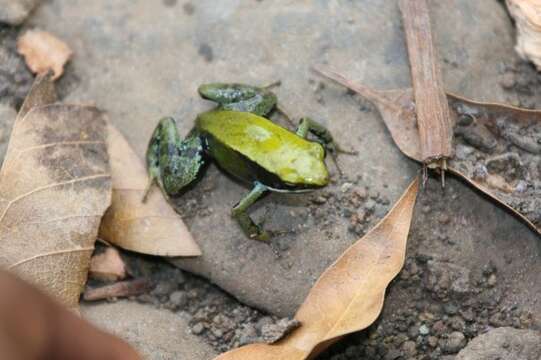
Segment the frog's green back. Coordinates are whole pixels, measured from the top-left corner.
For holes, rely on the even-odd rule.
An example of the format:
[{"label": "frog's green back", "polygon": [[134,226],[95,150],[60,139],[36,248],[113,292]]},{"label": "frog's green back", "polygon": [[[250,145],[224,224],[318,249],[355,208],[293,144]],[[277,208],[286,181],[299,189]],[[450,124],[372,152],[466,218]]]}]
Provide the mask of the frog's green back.
[{"label": "frog's green back", "polygon": [[196,122],[197,128],[209,134],[225,145],[240,153],[266,170],[274,174],[287,183],[312,186],[325,186],[328,182],[328,172],[324,162],[324,148],[318,143],[309,141],[284,128],[280,127],[269,120],[251,113],[219,110],[214,110],[199,115]]}]

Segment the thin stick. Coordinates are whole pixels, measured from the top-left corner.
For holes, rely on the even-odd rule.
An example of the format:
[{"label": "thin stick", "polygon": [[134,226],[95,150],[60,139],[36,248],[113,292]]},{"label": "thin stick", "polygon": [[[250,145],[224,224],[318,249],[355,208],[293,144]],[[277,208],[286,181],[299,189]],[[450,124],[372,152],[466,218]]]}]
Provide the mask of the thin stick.
[{"label": "thin stick", "polygon": [[421,145],[421,151],[423,162],[430,168],[439,167],[442,171],[442,177],[445,164],[444,160],[450,158],[453,152],[452,141],[453,131],[447,99],[444,90],[442,77],[434,45],[430,22],[429,12],[426,0],[400,0],[399,3],[402,14],[407,43],[416,108],[417,120]]},{"label": "thin stick", "polygon": [[82,296],[85,301],[94,301],[106,299],[135,296],[148,292],[152,288],[150,280],[146,278],[138,278],[133,280],[117,282],[112,284],[96,288],[87,288]]}]

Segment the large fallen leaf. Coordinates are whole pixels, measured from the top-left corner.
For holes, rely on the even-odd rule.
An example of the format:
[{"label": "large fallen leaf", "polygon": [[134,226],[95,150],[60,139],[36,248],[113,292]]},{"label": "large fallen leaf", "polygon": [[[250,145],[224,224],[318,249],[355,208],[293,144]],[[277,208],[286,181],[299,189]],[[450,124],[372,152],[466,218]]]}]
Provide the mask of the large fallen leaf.
[{"label": "large fallen leaf", "polygon": [[[142,163],[122,134],[111,125],[107,125],[107,143],[111,168],[113,188],[112,204],[103,218],[99,232],[100,238],[110,243],[129,250],[152,255],[171,256],[196,256],[201,255],[201,251],[180,217],[171,207],[159,191],[151,191],[145,204],[141,201],[148,181],[148,175]],[[56,101],[55,87],[50,75],[38,77],[31,91],[32,96],[28,96],[22,106],[18,116],[23,117],[32,107],[50,104]]]},{"label": "large fallen leaf", "polygon": [[[454,129],[454,148],[455,156],[448,162],[449,171],[458,175],[518,215],[537,231],[541,232],[541,111],[529,110],[498,104],[477,102],[448,93],[447,95]],[[415,109],[411,89],[379,91],[352,82],[335,72],[320,66],[316,68],[318,72],[356,92],[370,101],[376,106],[399,149],[407,156],[418,161],[422,161],[416,124]]]},{"label": "large fallen leaf", "polygon": [[43,105],[55,97],[46,91],[50,83],[47,77],[40,77],[31,91],[14,125],[5,160],[0,173],[0,266],[11,270],[45,290],[70,307],[77,306],[80,294],[86,281],[87,272],[101,218],[109,205],[111,194],[111,183],[106,141],[106,124],[102,113],[93,107],[56,104]]},{"label": "large fallen leaf", "polygon": [[29,30],[20,37],[17,42],[17,49],[20,54],[24,56],[26,63],[32,72],[39,74],[44,74],[50,71],[54,72],[54,79],[58,78],[63,74],[64,66],[71,57],[72,52],[68,45],[48,32],[37,30]]},{"label": "large fallen leaf", "polygon": [[108,147],[111,163],[113,183],[113,198],[111,206],[103,218],[99,234],[103,240],[129,250],[152,255],[171,256],[199,256],[201,252],[181,218],[167,202],[160,191],[151,191],[146,202],[142,202],[148,180],[147,173],[144,166],[121,133],[109,124],[108,135]]},{"label": "large fallen leaf", "polygon": [[295,317],[301,323],[301,327],[296,330],[289,336],[273,345],[259,344],[249,345],[221,355],[215,360],[301,360],[312,357],[341,336],[366,328],[377,318],[383,305],[385,291],[389,283],[399,272],[403,266],[408,235],[419,182],[415,180],[382,221],[353,245],[333,264],[323,273],[311,290]]}]

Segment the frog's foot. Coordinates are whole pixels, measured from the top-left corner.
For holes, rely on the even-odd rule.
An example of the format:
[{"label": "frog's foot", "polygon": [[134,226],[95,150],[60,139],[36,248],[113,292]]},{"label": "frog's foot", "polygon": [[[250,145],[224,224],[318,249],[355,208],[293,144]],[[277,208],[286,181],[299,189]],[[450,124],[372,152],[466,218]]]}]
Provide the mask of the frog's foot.
[{"label": "frog's foot", "polygon": [[356,151],[349,151],[344,149],[335,141],[330,132],[327,128],[315,121],[307,117],[305,117],[300,120],[300,123],[297,129],[297,135],[306,138],[309,133],[313,134],[317,139],[324,147],[330,154],[335,165],[340,175],[344,174],[343,173],[338,162],[338,154],[352,155],[356,155],[359,153]]},{"label": "frog's foot", "polygon": [[248,238],[252,239],[265,242],[269,242],[271,237],[268,231],[264,230],[262,226],[255,223],[246,212],[242,211],[238,211],[235,207],[232,212],[233,217],[237,220],[238,224],[246,235]]},{"label": "frog's foot", "polygon": [[267,242],[270,241],[270,234],[264,230],[261,225],[256,224],[247,213],[248,207],[255,203],[268,189],[263,184],[256,182],[254,188],[243,198],[239,202],[232,210],[232,216],[236,219],[244,233],[251,239]]}]

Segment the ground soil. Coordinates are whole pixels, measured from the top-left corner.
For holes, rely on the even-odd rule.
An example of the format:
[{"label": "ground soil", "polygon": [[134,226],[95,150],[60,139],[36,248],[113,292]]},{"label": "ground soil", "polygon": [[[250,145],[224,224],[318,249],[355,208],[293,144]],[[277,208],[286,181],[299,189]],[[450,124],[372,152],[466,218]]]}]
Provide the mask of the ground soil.
[{"label": "ground soil", "polygon": [[[471,204],[476,210],[490,212],[495,205],[487,198],[470,188],[462,181],[450,179],[445,190],[441,189],[437,178],[431,178],[419,197],[409,242],[405,267],[397,279],[391,284],[382,316],[368,330],[347,336],[318,358],[323,360],[368,359],[452,359],[472,338],[493,328],[504,326],[539,329],[541,325],[534,303],[536,289],[522,289],[532,284],[525,279],[522,283],[514,281],[514,274],[531,272],[541,268],[540,262],[535,260],[523,263],[515,258],[512,249],[517,244],[500,242],[490,253],[500,254],[503,258],[494,262],[489,254],[474,254],[475,267],[465,266],[460,242],[452,229],[459,224],[454,219],[465,212],[461,198],[473,198],[482,205]],[[152,292],[136,297],[134,301],[147,302],[179,313],[188,319],[191,332],[201,337],[220,352],[245,344],[266,339],[281,331],[280,322],[284,323],[288,319],[280,319],[240,303],[217,287],[200,278],[177,269],[162,261],[124,253],[135,274],[151,276],[157,286]],[[322,228],[337,215],[350,220],[350,233],[361,236],[383,215],[390,204],[388,200],[363,185],[362,176],[354,179],[335,179],[338,184],[333,190],[323,190],[310,195],[305,208],[295,215],[311,220],[322,221]],[[187,196],[182,214],[188,219],[194,216],[207,216],[212,209],[200,207],[197,199],[210,189],[202,188]],[[515,77],[541,78],[528,64],[520,63],[513,69]],[[530,81],[529,101],[535,101],[538,81]],[[277,238],[274,244],[277,256],[288,247]],[[505,84],[511,99],[520,91]],[[532,295],[531,301],[520,300],[521,292]],[[539,257],[539,248],[532,247],[532,257]],[[363,111],[370,111],[370,107],[363,104]],[[508,75],[506,70],[502,75],[502,82]]]}]

